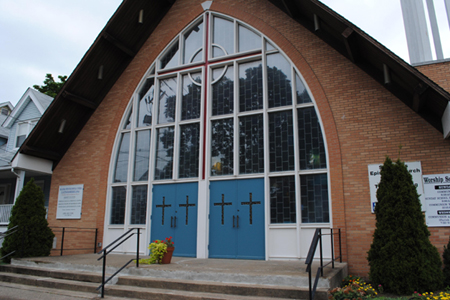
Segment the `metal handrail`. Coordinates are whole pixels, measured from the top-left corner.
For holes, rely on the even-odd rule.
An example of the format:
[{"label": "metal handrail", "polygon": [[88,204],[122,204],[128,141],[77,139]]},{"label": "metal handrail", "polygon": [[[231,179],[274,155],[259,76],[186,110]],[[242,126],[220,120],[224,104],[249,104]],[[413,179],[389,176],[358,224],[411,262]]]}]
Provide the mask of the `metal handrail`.
[{"label": "metal handrail", "polygon": [[[3,239],[8,236],[18,231],[19,229],[19,225],[17,225],[4,232],[0,235],[0,239]],[[0,261],[9,256],[15,253],[17,251],[15,250],[11,252],[0,258]]]},{"label": "metal handrail", "polygon": [[[64,249],[65,235],[65,233],[73,232],[88,231],[93,231],[95,230],[93,253],[97,253],[97,245],[98,229],[96,228],[75,227],[59,227],[54,226],[50,227],[54,233],[57,232],[61,232],[61,238],[60,249],[51,249],[54,250],[60,250],[60,256],[63,256],[63,250],[78,251],[90,250],[93,248],[68,248]],[[61,231],[57,231],[53,229],[61,229]],[[77,229],[74,231],[70,229],[72,229]]]},{"label": "metal handrail", "polygon": [[[108,282],[116,275],[133,261],[135,259],[132,259],[125,264],[120,268],[112,275],[107,279],[105,281],[106,263],[106,256],[112,251],[126,241],[131,237],[136,234],[137,235],[136,258],[136,267],[139,267],[139,254],[140,232],[140,228],[132,228],[105,247],[97,253],[99,254],[103,253],[103,255],[96,260],[103,259],[102,276],[102,283],[96,290],[101,289],[101,298],[104,298],[104,288],[107,282]],[[137,233],[131,232],[136,229]],[[112,248],[108,250],[111,246]]]},{"label": "metal handrail", "polygon": [[[339,256],[337,257],[334,256],[334,235],[337,233],[333,233],[332,227],[329,234],[322,234],[322,228],[316,228],[310,247],[305,263],[307,266],[306,271],[308,272],[309,282],[309,299],[313,300],[314,298],[320,276],[323,276],[323,269],[331,263],[333,269],[335,266],[335,260],[339,259],[342,264],[341,230],[338,228],[339,244]],[[326,235],[330,235],[331,245],[331,254],[332,258],[331,261],[324,265],[323,262],[323,257],[322,236]],[[320,245],[319,249],[320,251],[320,266],[317,271],[314,283],[314,286],[312,286],[312,276],[311,272],[314,256],[318,245]]]}]

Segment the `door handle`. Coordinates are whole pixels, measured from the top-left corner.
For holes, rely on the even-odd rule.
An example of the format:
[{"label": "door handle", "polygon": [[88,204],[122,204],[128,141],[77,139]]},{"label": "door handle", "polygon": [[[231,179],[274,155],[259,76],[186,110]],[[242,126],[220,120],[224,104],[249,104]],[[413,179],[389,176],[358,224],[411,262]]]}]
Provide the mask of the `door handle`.
[{"label": "door handle", "polygon": [[239,228],[239,216],[237,216],[237,228]]},{"label": "door handle", "polygon": [[233,228],[235,228],[235,216],[233,214]]},{"label": "door handle", "polygon": [[171,218],[171,229],[173,226],[173,215]]},{"label": "door handle", "polygon": [[176,228],[176,222],[177,218],[175,215],[174,220],[174,228]]}]

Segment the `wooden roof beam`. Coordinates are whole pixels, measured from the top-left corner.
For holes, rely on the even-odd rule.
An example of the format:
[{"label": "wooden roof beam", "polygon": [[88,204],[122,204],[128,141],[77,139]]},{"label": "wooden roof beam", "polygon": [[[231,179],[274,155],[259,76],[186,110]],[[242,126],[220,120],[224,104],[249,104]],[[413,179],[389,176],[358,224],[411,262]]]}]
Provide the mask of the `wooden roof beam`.
[{"label": "wooden roof beam", "polygon": [[136,55],[135,51],[134,51],[107,32],[105,30],[102,35],[103,38],[108,41],[123,52],[132,58]]},{"label": "wooden roof beam", "polygon": [[424,104],[425,100],[424,94],[429,87],[429,86],[423,83],[419,83],[414,90],[413,99],[412,108],[415,112],[419,113],[419,112],[422,108]]},{"label": "wooden roof beam", "polygon": [[348,27],[342,32],[342,35],[344,39],[345,48],[346,48],[348,56],[351,61],[356,64],[357,57],[356,48],[352,40],[355,35],[354,31],[352,28]]},{"label": "wooden roof beam", "polygon": [[65,90],[64,90],[62,94],[62,95],[64,98],[81,105],[88,108],[92,110],[94,110],[99,106],[94,102],[92,101],[79,96],[71,93]]}]

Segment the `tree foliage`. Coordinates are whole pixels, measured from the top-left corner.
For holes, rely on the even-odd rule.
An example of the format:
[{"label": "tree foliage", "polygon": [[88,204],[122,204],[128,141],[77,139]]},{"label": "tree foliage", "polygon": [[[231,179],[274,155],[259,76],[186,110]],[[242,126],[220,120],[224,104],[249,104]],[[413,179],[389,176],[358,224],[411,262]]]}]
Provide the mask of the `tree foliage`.
[{"label": "tree foliage", "polygon": [[52,246],[54,235],[49,227],[46,218],[46,210],[44,204],[45,201],[43,191],[34,182],[32,178],[24,187],[17,198],[15,203],[12,209],[8,227],[10,229],[18,225],[18,231],[4,238],[3,245],[1,249],[1,255],[2,257],[14,251],[16,252],[4,260],[10,262],[11,257],[25,257],[48,256]]},{"label": "tree foliage", "polygon": [[437,249],[429,241],[430,233],[425,223],[418,194],[406,165],[398,159],[395,164],[387,157],[385,162],[381,169],[381,178],[377,193],[378,202],[375,208],[376,218],[376,227],[373,237],[373,242],[368,253],[368,259],[370,267],[370,278],[374,283],[382,285],[385,290],[399,294],[411,294],[415,291],[423,292],[436,290],[442,287],[443,282],[442,263]]},{"label": "tree foliage", "polygon": [[33,88],[39,91],[40,92],[45,94],[53,98],[57,95],[65,83],[67,78],[67,76],[63,76],[59,75],[58,77],[60,81],[61,82],[55,82],[54,78],[53,78],[52,74],[48,73],[45,75],[44,85],[41,86],[37,85],[33,85]]}]

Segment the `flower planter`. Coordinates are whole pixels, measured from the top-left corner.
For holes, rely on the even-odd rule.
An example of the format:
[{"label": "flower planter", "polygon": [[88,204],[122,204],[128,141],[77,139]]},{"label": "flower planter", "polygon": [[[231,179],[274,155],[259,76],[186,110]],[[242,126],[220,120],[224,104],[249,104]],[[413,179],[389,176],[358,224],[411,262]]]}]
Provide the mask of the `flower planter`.
[{"label": "flower planter", "polygon": [[162,264],[170,264],[171,262],[172,255],[174,250],[174,247],[169,247],[168,246],[167,251],[164,255],[161,261]]}]

